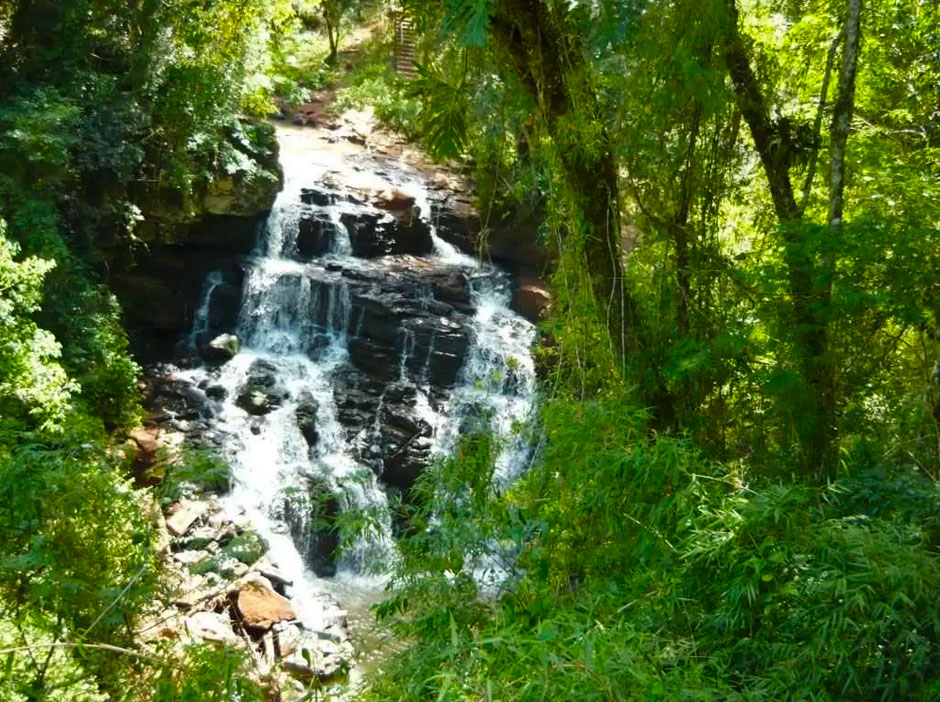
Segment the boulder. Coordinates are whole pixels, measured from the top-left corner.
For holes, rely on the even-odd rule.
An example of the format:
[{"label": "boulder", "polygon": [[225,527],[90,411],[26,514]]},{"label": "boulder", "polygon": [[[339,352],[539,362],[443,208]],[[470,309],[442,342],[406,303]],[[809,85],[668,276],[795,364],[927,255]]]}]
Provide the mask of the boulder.
[{"label": "boulder", "polygon": [[281,406],[290,395],[277,376],[277,366],[260,358],[253,362],[249,369],[245,383],[240,389],[236,400],[236,404],[250,414],[257,416],[265,415]]},{"label": "boulder", "polygon": [[242,622],[247,628],[266,631],[278,622],[291,621],[297,617],[290,602],[276,592],[270,582],[258,575],[250,575],[238,586],[236,601],[237,608]]},{"label": "boulder", "polygon": [[513,309],[532,323],[537,323],[542,320],[550,308],[552,297],[546,286],[534,282],[521,285],[514,290],[511,304]]},{"label": "boulder", "polygon": [[209,361],[225,362],[231,359],[239,353],[241,348],[239,338],[233,334],[223,334],[216,337],[200,350],[202,357]]},{"label": "boulder", "polygon": [[337,644],[326,641],[308,632],[290,654],[282,658],[282,665],[283,669],[301,680],[309,680],[315,678],[324,681],[332,679],[347,673],[349,669],[353,651],[348,643]]},{"label": "boulder", "polygon": [[303,641],[304,637],[304,633],[298,625],[289,623],[281,623],[274,626],[277,647],[282,658],[288,658],[297,650]]},{"label": "boulder", "polygon": [[233,645],[240,645],[242,642],[232,629],[230,620],[226,616],[212,612],[203,611],[192,614],[183,621],[187,632],[198,641],[203,641]]},{"label": "boulder", "polygon": [[172,535],[177,537],[181,537],[187,533],[192,526],[208,512],[208,504],[200,501],[182,501],[172,508],[171,512],[166,521],[167,528]]},{"label": "boulder", "polygon": [[300,397],[295,410],[295,415],[298,427],[305,440],[310,447],[315,447],[319,439],[319,435],[317,429],[317,417],[319,405],[315,398],[308,391]]},{"label": "boulder", "polygon": [[228,395],[228,390],[223,386],[218,384],[208,385],[205,390],[206,396],[215,401],[224,401]]}]

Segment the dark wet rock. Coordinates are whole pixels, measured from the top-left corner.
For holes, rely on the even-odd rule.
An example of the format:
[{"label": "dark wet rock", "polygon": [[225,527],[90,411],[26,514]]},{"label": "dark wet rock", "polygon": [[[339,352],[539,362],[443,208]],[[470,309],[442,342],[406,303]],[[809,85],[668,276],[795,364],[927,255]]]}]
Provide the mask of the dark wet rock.
[{"label": "dark wet rock", "polygon": [[298,257],[302,260],[309,260],[324,255],[332,249],[336,240],[337,229],[335,224],[325,215],[321,213],[312,214],[306,213],[300,219],[296,245]]},{"label": "dark wet rock", "polygon": [[304,438],[310,447],[315,447],[319,440],[319,436],[317,428],[317,417],[319,405],[315,398],[309,393],[304,393],[299,399],[295,411],[295,415],[298,427]]},{"label": "dark wet rock", "polygon": [[321,577],[330,577],[336,574],[336,561],[339,545],[339,534],[332,528],[341,508],[340,497],[321,479],[311,474],[304,488],[295,489],[284,495],[283,506],[283,517],[289,528],[292,538],[303,556],[308,567]]},{"label": "dark wet rock", "polygon": [[405,213],[397,217],[366,212],[356,214],[344,213],[341,217],[341,221],[348,231],[353,255],[362,258],[374,258],[387,255],[427,255],[433,251],[433,243],[429,225],[419,217],[410,212]]},{"label": "dark wet rock", "polygon": [[208,334],[232,332],[236,329],[242,300],[243,274],[240,267],[228,274],[227,279],[212,290],[209,303],[208,328]]},{"label": "dark wet rock", "polygon": [[433,385],[449,387],[455,383],[469,348],[470,336],[468,328],[446,317],[426,317],[408,321],[405,326],[413,339],[410,357],[405,365],[415,377]]},{"label": "dark wet rock", "polygon": [[417,390],[411,381],[384,383],[354,369],[350,369],[334,378],[334,392],[337,404],[339,420],[346,430],[350,445],[360,462],[371,467],[373,471],[384,483],[406,490],[429,463],[432,429],[422,417],[417,405]]},{"label": "dark wet rock", "polygon": [[471,287],[468,275],[461,271],[454,271],[435,277],[432,283],[433,294],[435,299],[452,305],[461,312],[468,313],[473,312],[473,306],[471,298]]},{"label": "dark wet rock", "polygon": [[546,286],[537,282],[528,282],[518,286],[513,292],[511,305],[514,310],[532,323],[538,323],[546,316],[551,304],[551,294]]},{"label": "dark wet rock", "polygon": [[223,334],[216,337],[200,350],[201,356],[208,361],[224,362],[229,360],[239,353],[241,346],[238,337],[232,334]]},{"label": "dark wet rock", "polygon": [[406,212],[411,211],[414,207],[416,202],[414,197],[396,188],[390,188],[379,192],[374,195],[372,202],[374,206],[380,209],[397,212]]},{"label": "dark wet rock", "polygon": [[192,421],[212,417],[212,410],[206,393],[190,381],[173,377],[170,372],[157,372],[148,384],[143,398],[147,406],[160,408],[160,414],[152,419],[161,423],[168,423],[180,420]]},{"label": "dark wet rock", "polygon": [[290,395],[277,376],[277,368],[271,363],[262,359],[257,359],[250,368],[245,383],[240,389],[235,403],[251,415],[262,416],[280,407]]},{"label": "dark wet rock", "polygon": [[341,198],[337,193],[321,188],[302,188],[300,199],[305,204],[324,207],[334,204]]},{"label": "dark wet rock", "polygon": [[433,242],[429,224],[420,217],[418,208],[414,208],[394,218],[391,222],[384,225],[383,232],[386,238],[394,242],[389,253],[396,254],[429,255],[433,250]]},{"label": "dark wet rock", "polygon": [[211,399],[217,401],[224,401],[228,395],[228,390],[221,385],[217,384],[207,385],[205,389],[206,395]]},{"label": "dark wet rock", "polygon": [[424,420],[417,416],[414,406],[404,402],[399,403],[389,403],[385,405],[380,419],[382,430],[383,467],[382,478],[383,482],[404,489],[409,488],[428,464],[430,456],[432,428]]}]

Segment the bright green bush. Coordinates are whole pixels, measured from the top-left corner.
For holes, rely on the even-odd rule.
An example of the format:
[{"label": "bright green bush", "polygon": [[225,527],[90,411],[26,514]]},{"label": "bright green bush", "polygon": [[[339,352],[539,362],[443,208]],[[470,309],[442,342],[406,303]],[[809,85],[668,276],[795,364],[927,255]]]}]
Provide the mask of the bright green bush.
[{"label": "bright green bush", "polygon": [[[412,646],[390,662],[374,682],[370,699],[617,700],[932,699],[940,688],[940,612],[934,594],[940,586],[940,562],[935,551],[937,488],[917,474],[875,470],[823,489],[776,483],[748,475],[743,466],[725,467],[705,459],[685,441],[644,436],[644,415],[622,400],[586,403],[553,400],[544,409],[544,451],[531,472],[507,494],[499,495],[490,483],[492,447],[486,439],[465,443],[459,456],[423,478],[415,494],[414,532],[402,541],[402,559],[389,600],[377,609]],[[480,587],[480,575],[497,565],[506,577],[497,593]]]}]

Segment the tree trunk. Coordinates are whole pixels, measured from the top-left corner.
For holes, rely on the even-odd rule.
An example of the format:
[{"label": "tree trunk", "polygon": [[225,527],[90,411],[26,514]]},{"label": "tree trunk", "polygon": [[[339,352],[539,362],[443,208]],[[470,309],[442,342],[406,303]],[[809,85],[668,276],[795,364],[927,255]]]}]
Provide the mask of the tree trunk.
[{"label": "tree trunk", "polygon": [[749,127],[767,179],[771,196],[785,245],[784,256],[795,325],[795,341],[801,369],[806,381],[805,396],[801,406],[795,408],[796,426],[805,465],[819,480],[828,475],[833,458],[832,451],[835,435],[831,363],[828,357],[828,340],[824,291],[816,284],[819,270],[811,254],[801,210],[796,201],[789,172],[791,154],[787,131],[771,120],[768,108],[738,29],[738,11],[735,0],[725,0],[727,14],[722,34],[722,48],[738,106]]},{"label": "tree trunk", "polygon": [[[601,121],[596,96],[588,81],[592,71],[582,52],[576,31],[567,31],[563,10],[556,12],[547,3],[536,0],[497,0],[493,10],[491,28],[494,42],[528,94],[539,106],[542,120],[555,144],[572,204],[580,215],[584,235],[583,250],[591,278],[593,293],[609,333],[615,357],[622,363],[633,340],[632,328],[633,308],[625,290],[619,237],[620,231],[619,181],[616,162],[608,134]],[[574,115],[594,122],[601,146],[584,144],[570,134],[568,118]]]},{"label": "tree trunk", "polygon": [[693,197],[693,186],[695,175],[695,157],[702,114],[701,104],[696,102],[693,119],[690,128],[685,163],[680,174],[680,196],[678,206],[672,222],[675,250],[675,257],[678,291],[677,312],[680,337],[686,337],[690,331],[689,308],[692,295],[690,258],[690,247],[688,226]]},{"label": "tree trunk", "polygon": [[330,52],[325,62],[331,66],[335,65],[338,55],[338,49],[340,25],[342,14],[342,10],[333,4],[335,3],[328,0],[323,3],[323,16],[327,31]]},{"label": "tree trunk", "polygon": [[[820,302],[821,307],[828,308],[831,303],[833,281],[835,276],[835,253],[841,233],[844,208],[844,185],[845,153],[854,105],[855,82],[860,38],[860,22],[861,0],[848,0],[848,13],[844,31],[845,43],[837,97],[834,109],[831,130],[830,195],[828,224],[830,233],[830,244],[823,253],[821,267],[823,286]],[[821,448],[829,460],[821,467],[820,478],[833,478],[834,459],[832,455],[837,439],[835,424],[836,404],[835,368],[830,353],[825,353],[814,365],[814,371],[817,375],[816,385],[819,389],[823,415],[833,419],[825,425],[826,435],[821,438]]]},{"label": "tree trunk", "polygon": [[839,83],[839,92],[834,108],[831,135],[830,199],[829,222],[830,228],[837,229],[841,227],[844,207],[844,172],[845,152],[854,106],[855,87],[860,39],[860,24],[861,0],[848,0],[848,14],[845,27],[845,48]]}]

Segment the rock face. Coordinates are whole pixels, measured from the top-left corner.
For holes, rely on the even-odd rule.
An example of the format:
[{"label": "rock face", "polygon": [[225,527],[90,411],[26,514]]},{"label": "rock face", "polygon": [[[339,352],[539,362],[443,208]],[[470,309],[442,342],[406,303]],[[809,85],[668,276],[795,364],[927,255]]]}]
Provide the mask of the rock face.
[{"label": "rock face", "polygon": [[309,260],[321,256],[329,251],[336,241],[337,233],[337,225],[322,214],[306,214],[300,218],[298,235],[296,245],[298,257],[302,260]]},{"label": "rock face", "polygon": [[176,346],[192,328],[207,274],[214,270],[223,272],[224,284],[217,288],[212,308],[215,318],[209,326],[213,331],[210,339],[222,333],[234,331],[243,280],[242,260],[253,250],[259,228],[263,225],[282,183],[282,172],[278,160],[278,146],[273,128],[267,124],[242,124],[242,136],[232,138],[232,145],[257,166],[250,174],[217,172],[211,181],[185,194],[169,188],[158,190],[142,186],[130,194],[144,216],[134,233],[144,245],[142,255],[114,268],[111,285],[122,304],[134,352],[145,362],[164,361],[174,356]]}]

